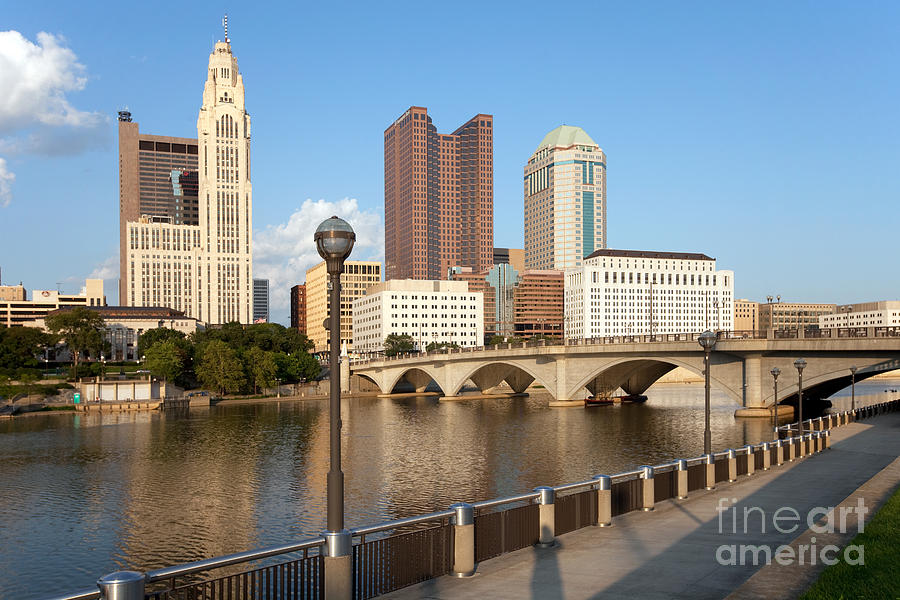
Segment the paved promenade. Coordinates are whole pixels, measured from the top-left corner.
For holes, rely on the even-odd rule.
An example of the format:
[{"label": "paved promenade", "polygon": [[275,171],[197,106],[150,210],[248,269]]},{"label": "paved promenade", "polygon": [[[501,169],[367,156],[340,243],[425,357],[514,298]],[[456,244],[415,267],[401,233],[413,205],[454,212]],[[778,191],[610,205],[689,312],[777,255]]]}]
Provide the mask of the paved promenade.
[{"label": "paved promenade", "polygon": [[[792,598],[803,592],[822,570],[820,550],[827,544],[844,545],[856,534],[857,514],[847,513],[845,533],[818,534],[808,530],[807,517],[815,507],[856,506],[860,497],[868,510],[866,522],[900,482],[900,414],[892,413],[834,429],[831,450],[741,478],[735,483],[719,483],[714,491],[693,492],[687,500],[659,502],[652,513],[633,512],[614,519],[612,528],[587,527],[558,538],[559,546],[548,549],[523,549],[479,564],[476,576],[464,579],[442,577],[386,595],[394,599],[542,598],[630,598],[634,599],[705,598]],[[780,545],[807,546],[815,543],[815,553],[806,548],[803,566],[796,555],[792,565],[753,565],[752,554],[734,553],[737,565],[721,565],[716,555],[726,561],[731,555],[721,547],[748,545],[771,547],[773,554]],[[784,506],[799,512],[799,522],[791,519],[792,511],[781,511],[780,532],[773,527],[773,515]],[[760,511],[752,511],[744,531],[744,507],[757,507],[765,513],[765,529],[761,524]],[[840,529],[840,510],[834,512],[836,527]],[[825,520],[821,514],[814,514],[812,522]],[[810,565],[810,554],[816,554],[816,565]],[[828,552],[826,558],[834,554],[843,559],[841,552]],[[716,511],[718,506],[729,507],[725,512]]]}]

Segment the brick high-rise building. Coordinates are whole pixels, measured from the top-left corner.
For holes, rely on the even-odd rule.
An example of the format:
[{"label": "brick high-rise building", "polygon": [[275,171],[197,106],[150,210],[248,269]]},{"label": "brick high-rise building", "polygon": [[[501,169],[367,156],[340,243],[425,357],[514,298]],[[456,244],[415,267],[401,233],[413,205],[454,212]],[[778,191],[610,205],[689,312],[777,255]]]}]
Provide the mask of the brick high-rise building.
[{"label": "brick high-rise building", "polygon": [[425,108],[412,106],[384,132],[385,242],[385,279],[443,279],[452,266],[470,267],[476,272],[486,272],[493,263],[493,132],[491,115],[478,114],[450,134],[439,134]]},{"label": "brick high-rise building", "polygon": [[173,224],[199,225],[198,178],[198,144],[196,138],[187,138],[151,135],[140,132],[138,123],[132,121],[132,114],[126,110],[118,112],[118,121],[120,188],[120,304],[127,305],[127,285],[126,259],[128,243],[126,222],[136,222],[143,216]]},{"label": "brick high-rise building", "polygon": [[515,335],[521,337],[532,337],[538,334],[562,338],[564,314],[564,272],[556,270],[526,270],[520,276],[519,283],[515,290],[514,303],[514,325]]},{"label": "brick high-rise building", "polygon": [[305,336],[307,331],[306,308],[306,284],[299,284],[292,287],[290,291],[291,327],[296,329]]}]

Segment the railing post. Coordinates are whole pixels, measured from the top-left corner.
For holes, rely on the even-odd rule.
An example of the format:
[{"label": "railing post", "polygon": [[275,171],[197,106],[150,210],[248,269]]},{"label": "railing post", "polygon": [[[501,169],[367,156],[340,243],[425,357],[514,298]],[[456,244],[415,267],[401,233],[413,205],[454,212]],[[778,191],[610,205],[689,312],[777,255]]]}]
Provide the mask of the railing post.
[{"label": "railing post", "polygon": [[780,466],[784,463],[785,455],[784,457],[785,451],[783,441],[779,439],[775,441],[776,449],[776,466]]},{"label": "railing post", "polygon": [[555,536],[555,489],[545,486],[539,486],[532,490],[540,494],[537,500],[539,504],[539,537],[537,547],[549,547],[554,544]]},{"label": "railing post", "polygon": [[794,461],[796,449],[793,436],[787,438],[787,456],[785,457],[787,462],[792,462]]},{"label": "railing post", "polygon": [[705,490],[711,490],[715,489],[715,456],[711,453],[706,455],[705,454],[706,470],[706,481]]},{"label": "railing post", "polygon": [[655,475],[653,467],[645,465],[641,467],[642,472],[641,477],[643,479],[642,490],[642,511],[650,511],[654,510],[655,498],[655,484],[654,477]]},{"label": "railing post", "polygon": [[119,571],[101,577],[97,582],[100,593],[101,600],[144,600],[145,594],[145,584],[146,576],[142,573],[131,571]]},{"label": "railing post", "polygon": [[771,466],[771,447],[769,442],[763,442],[762,446],[763,458],[763,470],[768,471]]},{"label": "railing post", "polygon": [[349,600],[352,596],[352,537],[348,529],[340,531],[327,531],[322,534],[325,539],[324,551],[325,589],[325,597],[329,600],[335,599],[340,600]]},{"label": "railing post", "polygon": [[830,448],[831,444],[831,431],[827,429],[824,433],[824,440],[823,449],[827,449]]},{"label": "railing post", "polygon": [[612,509],[611,502],[611,478],[607,475],[598,475],[593,478],[597,481],[597,525],[601,527],[607,527],[611,526]]},{"label": "railing post", "polygon": [[746,447],[747,453],[747,476],[752,476],[755,471],[755,458],[753,446],[748,444]]},{"label": "railing post", "polygon": [[727,451],[728,477],[728,482],[733,482],[737,480],[737,476],[736,453],[734,449],[730,449]]},{"label": "railing post", "polygon": [[685,499],[688,495],[688,466],[687,461],[683,459],[679,459],[677,462],[677,469],[676,474],[677,478],[676,485],[676,495],[677,499]]},{"label": "railing post", "polygon": [[811,438],[811,433],[806,433],[800,437],[800,456],[804,457],[810,454],[809,449]]},{"label": "railing post", "polygon": [[475,536],[474,509],[472,505],[463,502],[454,504],[449,508],[455,511],[455,515],[451,518],[454,534],[454,551],[452,572],[455,577],[469,577],[475,574]]}]

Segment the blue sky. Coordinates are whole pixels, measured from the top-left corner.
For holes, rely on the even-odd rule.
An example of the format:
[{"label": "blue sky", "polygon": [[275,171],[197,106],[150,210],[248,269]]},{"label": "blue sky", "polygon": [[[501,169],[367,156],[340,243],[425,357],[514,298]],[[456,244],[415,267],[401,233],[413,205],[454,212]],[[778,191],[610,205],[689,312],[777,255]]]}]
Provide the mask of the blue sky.
[{"label": "blue sky", "polygon": [[[478,111],[495,115],[495,246],[523,247],[522,167],[545,133],[561,123],[582,126],[608,154],[608,228],[610,248],[706,252],[735,273],[735,295],[760,300],[779,293],[785,301],[851,302],[899,298],[897,257],[900,144],[899,4],[891,2],[619,3],[284,3],[224,5],[164,2],[139,4],[42,2],[5,4],[0,29],[21,34],[0,34],[0,89],[15,86],[16,95],[0,99],[0,265],[4,282],[76,292],[87,275],[117,273],[118,195],[115,112],[127,105],[145,133],[194,137],[209,51],[221,35],[221,12],[228,10],[233,48],[244,77],[253,125],[254,228],[258,254],[256,272],[273,278],[273,317],[286,323],[286,291],[316,259],[311,239],[316,222],[333,211],[348,217],[361,234],[357,258],[382,256],[383,130],[411,104],[427,106],[439,130],[450,132]],[[21,84],[29,60],[50,73],[33,85]],[[113,302],[114,281],[106,287]]]}]

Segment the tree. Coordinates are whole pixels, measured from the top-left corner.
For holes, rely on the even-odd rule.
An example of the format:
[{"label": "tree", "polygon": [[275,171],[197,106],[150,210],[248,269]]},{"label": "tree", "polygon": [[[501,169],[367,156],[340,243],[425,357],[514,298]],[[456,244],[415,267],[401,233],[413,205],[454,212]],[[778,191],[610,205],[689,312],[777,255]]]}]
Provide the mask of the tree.
[{"label": "tree", "polygon": [[285,353],[275,353],[274,357],[277,367],[277,375],[284,383],[294,383],[302,381],[308,381],[317,379],[321,373],[322,368],[317,359],[305,351],[302,352],[289,354]]},{"label": "tree", "polygon": [[432,342],[426,346],[426,351],[431,352],[441,350],[447,348],[455,349],[460,348],[458,344],[454,342]]},{"label": "tree", "polygon": [[53,337],[40,329],[33,327],[0,327],[0,369],[15,370],[23,367],[34,368],[40,366],[36,357],[48,346],[54,343]]},{"label": "tree", "polygon": [[245,353],[244,358],[245,367],[253,383],[254,393],[257,393],[259,388],[265,388],[270,386],[274,383],[277,372],[277,366],[274,357],[274,353],[265,351],[257,347],[254,347]]},{"label": "tree", "polygon": [[389,334],[384,341],[384,352],[385,356],[395,356],[402,353],[410,353],[414,351],[415,345],[413,339],[408,334]]},{"label": "tree", "polygon": [[74,371],[77,375],[78,361],[82,354],[87,353],[99,354],[108,345],[103,337],[104,325],[103,318],[96,312],[83,307],[77,307],[72,309],[62,310],[47,315],[45,319],[45,325],[50,332],[59,336],[72,353],[74,360]]},{"label": "tree", "polygon": [[498,334],[493,336],[488,340],[487,345],[495,345],[503,343],[519,343],[523,341],[523,338],[516,336],[507,336]]},{"label": "tree", "polygon": [[183,350],[174,339],[170,339],[155,343],[146,350],[144,366],[156,376],[164,378],[169,381],[175,382],[180,380],[184,372],[185,364],[185,358]]},{"label": "tree", "polygon": [[195,368],[196,373],[202,384],[217,391],[222,394],[239,392],[245,384],[245,380],[241,363],[233,349],[222,340],[212,340],[206,344]]},{"label": "tree", "polygon": [[180,331],[163,327],[148,330],[139,336],[138,345],[138,356],[145,356],[150,348],[157,343],[172,340],[183,342],[182,349],[187,349],[190,345],[185,334]]}]

